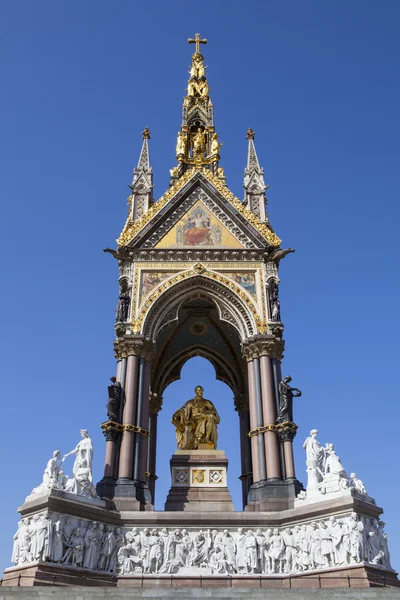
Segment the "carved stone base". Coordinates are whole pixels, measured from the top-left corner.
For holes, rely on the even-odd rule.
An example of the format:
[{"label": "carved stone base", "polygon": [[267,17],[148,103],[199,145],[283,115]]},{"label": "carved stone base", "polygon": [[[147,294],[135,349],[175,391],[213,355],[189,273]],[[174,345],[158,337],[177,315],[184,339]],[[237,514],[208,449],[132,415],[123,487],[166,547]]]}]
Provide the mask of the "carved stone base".
[{"label": "carved stone base", "polygon": [[237,575],[225,576],[211,575],[206,572],[200,574],[160,575],[153,574],[143,575],[113,575],[102,572],[64,566],[48,563],[34,563],[21,567],[13,567],[5,570],[2,585],[7,587],[50,586],[75,586],[141,588],[202,588],[246,588],[250,593],[252,589],[267,588],[274,589],[297,588],[339,588],[400,587],[400,582],[397,578],[396,572],[375,566],[363,564],[304,572],[291,575]]},{"label": "carved stone base", "polygon": [[124,511],[151,511],[155,509],[151,503],[149,488],[139,482],[128,479],[117,479],[114,491],[113,501],[117,510]]},{"label": "carved stone base", "polygon": [[249,511],[279,511],[293,508],[295,499],[299,492],[304,489],[302,484],[297,479],[277,480],[270,479],[256,483],[252,485],[249,492],[248,503],[244,510]]},{"label": "carved stone base", "polygon": [[35,562],[19,567],[13,567],[5,570],[3,578],[3,586],[62,586],[106,586],[108,587],[117,585],[117,580],[112,574],[84,569],[49,563],[41,563]]},{"label": "carved stone base", "polygon": [[188,511],[192,512],[211,511],[234,511],[232,499],[227,486],[227,469],[228,463],[224,451],[204,448],[197,450],[177,450],[170,461],[172,485],[165,504],[165,511]]}]

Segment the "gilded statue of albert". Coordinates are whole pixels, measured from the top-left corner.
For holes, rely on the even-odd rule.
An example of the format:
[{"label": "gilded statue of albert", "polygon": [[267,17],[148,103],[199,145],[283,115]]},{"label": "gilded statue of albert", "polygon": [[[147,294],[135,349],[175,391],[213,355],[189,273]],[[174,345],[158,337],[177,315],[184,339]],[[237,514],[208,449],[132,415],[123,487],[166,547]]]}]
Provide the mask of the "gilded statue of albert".
[{"label": "gilded statue of albert", "polygon": [[211,401],[203,398],[204,390],[202,386],[196,386],[195,391],[196,397],[188,401],[179,409],[174,414],[171,420],[176,429],[176,433],[178,448],[184,450],[188,450],[204,448],[216,449],[218,435],[217,426],[221,420],[216,409]]}]

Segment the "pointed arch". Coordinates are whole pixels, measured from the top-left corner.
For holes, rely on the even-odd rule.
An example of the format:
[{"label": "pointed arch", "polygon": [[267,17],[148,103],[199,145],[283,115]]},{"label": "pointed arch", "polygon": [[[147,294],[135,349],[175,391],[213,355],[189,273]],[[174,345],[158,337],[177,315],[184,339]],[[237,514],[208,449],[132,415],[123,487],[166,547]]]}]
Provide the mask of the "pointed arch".
[{"label": "pointed arch", "polygon": [[242,341],[256,334],[260,318],[252,300],[236,285],[230,280],[222,275],[205,270],[201,275],[191,271],[181,273],[173,278],[164,286],[160,286],[156,292],[150,296],[142,309],[141,316],[136,324],[136,330],[140,327],[145,337],[155,340],[161,329],[169,322],[177,319],[179,308],[184,301],[196,297],[209,298],[218,308],[220,319],[234,326],[237,330]]}]

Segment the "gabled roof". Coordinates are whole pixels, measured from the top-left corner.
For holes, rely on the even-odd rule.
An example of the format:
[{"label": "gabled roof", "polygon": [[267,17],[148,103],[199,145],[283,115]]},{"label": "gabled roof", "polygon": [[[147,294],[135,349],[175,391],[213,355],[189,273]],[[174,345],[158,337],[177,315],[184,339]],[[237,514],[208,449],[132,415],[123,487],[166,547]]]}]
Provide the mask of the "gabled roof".
[{"label": "gabled roof", "polygon": [[143,242],[151,237],[152,233],[164,225],[165,233],[168,229],[169,222],[171,227],[176,223],[171,219],[180,205],[196,188],[200,186],[209,191],[222,206],[227,218],[232,220],[238,228],[252,240],[255,247],[279,247],[281,242],[269,225],[261,221],[258,217],[245,207],[243,203],[230,191],[221,179],[205,168],[197,168],[196,167],[184,172],[158,201],[154,203],[142,217],[132,223],[129,217],[117,242],[119,247],[128,246],[140,247]]}]

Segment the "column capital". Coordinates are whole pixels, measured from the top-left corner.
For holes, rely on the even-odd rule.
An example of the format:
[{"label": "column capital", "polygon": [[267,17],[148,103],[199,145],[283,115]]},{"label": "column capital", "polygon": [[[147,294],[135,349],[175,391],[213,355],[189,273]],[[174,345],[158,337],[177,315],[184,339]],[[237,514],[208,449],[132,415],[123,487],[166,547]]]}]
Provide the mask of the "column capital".
[{"label": "column capital", "polygon": [[150,396],[150,412],[153,414],[157,415],[162,409],[162,404],[163,398],[157,394],[155,393],[151,393]]},{"label": "column capital", "polygon": [[152,363],[155,353],[155,343],[151,340],[146,339],[141,336],[125,336],[124,338],[120,338],[114,341],[114,352],[117,360],[133,355],[146,360]]},{"label": "column capital", "polygon": [[112,421],[108,421],[101,424],[101,428],[107,442],[108,441],[116,441],[121,434],[121,425]]},{"label": "column capital", "polygon": [[248,398],[246,394],[237,394],[234,398],[234,400],[235,410],[239,413],[249,412],[249,407]]},{"label": "column capital", "polygon": [[280,438],[281,442],[289,441],[292,442],[296,434],[298,427],[294,422],[288,421],[287,422],[281,423],[276,425],[276,430]]},{"label": "column capital", "polygon": [[283,354],[285,342],[282,339],[275,336],[266,334],[252,337],[243,342],[242,347],[242,351],[244,358],[248,361],[264,356],[268,356],[275,359],[280,360],[283,358]]}]

